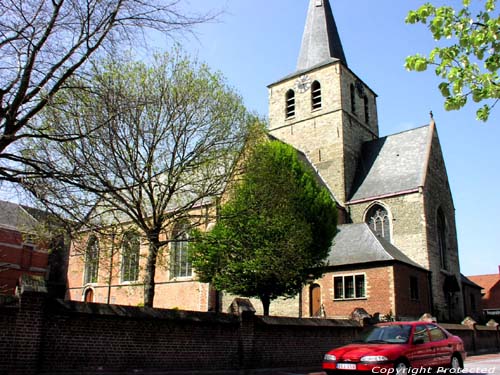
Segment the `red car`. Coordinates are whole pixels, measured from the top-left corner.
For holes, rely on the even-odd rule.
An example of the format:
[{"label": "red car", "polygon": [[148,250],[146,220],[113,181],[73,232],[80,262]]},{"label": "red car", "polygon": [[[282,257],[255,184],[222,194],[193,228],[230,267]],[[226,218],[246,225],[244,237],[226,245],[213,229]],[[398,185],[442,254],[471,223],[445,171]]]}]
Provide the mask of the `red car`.
[{"label": "red car", "polygon": [[463,342],[459,337],[453,335],[435,323],[421,322],[393,322],[377,324],[362,334],[361,339],[350,344],[330,351],[324,357],[323,368],[328,375],[335,375],[341,372],[369,372],[387,375],[394,374],[405,374],[409,367],[423,369],[418,373],[430,373],[431,368],[450,368],[454,369],[453,373],[457,373],[463,366],[466,355]]}]

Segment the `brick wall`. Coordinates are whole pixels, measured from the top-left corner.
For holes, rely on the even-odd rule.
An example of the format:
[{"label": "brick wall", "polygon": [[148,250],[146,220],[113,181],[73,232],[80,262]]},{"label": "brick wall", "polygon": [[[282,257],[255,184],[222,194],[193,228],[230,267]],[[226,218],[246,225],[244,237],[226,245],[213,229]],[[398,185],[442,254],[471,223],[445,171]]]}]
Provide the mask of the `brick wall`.
[{"label": "brick wall", "polygon": [[1,307],[0,324],[0,373],[9,375],[73,373],[126,372],[159,370],[164,371],[224,371],[257,368],[264,366],[272,368],[309,367],[318,367],[325,352],[333,346],[340,345],[352,340],[361,327],[356,322],[289,318],[263,318],[253,314],[241,315],[207,313],[99,304],[50,299],[44,293],[23,293],[18,306]]},{"label": "brick wall", "polygon": [[[138,372],[160,370],[166,373],[172,371],[234,371],[264,368],[278,368],[282,369],[313,368],[319,369],[324,353],[330,349],[350,342],[362,328],[357,322],[346,320],[320,319],[306,319],[256,316],[249,311],[236,315],[153,309],[125,306],[83,303],[50,299],[44,294],[31,291],[23,293],[18,304],[0,307],[0,374],[7,375],[75,373]],[[499,328],[455,326],[445,326],[465,339],[468,352],[499,349]]]}]

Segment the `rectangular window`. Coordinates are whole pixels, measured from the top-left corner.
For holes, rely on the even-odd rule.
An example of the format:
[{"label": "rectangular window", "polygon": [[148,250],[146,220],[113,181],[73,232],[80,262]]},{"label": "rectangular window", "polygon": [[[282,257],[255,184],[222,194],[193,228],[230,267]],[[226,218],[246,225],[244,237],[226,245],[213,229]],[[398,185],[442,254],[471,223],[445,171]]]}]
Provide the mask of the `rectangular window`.
[{"label": "rectangular window", "polygon": [[334,280],[334,299],[342,299],[344,298],[343,287],[343,277],[335,277]]},{"label": "rectangular window", "polygon": [[366,296],[365,289],[365,279],[364,275],[357,275],[355,276],[356,288],[356,298],[363,298]]},{"label": "rectangular window", "polygon": [[365,275],[363,274],[354,275],[334,276],[334,299],[337,300],[358,299],[362,298],[366,298]]},{"label": "rectangular window", "polygon": [[419,297],[418,278],[414,276],[410,276],[410,299],[415,301],[419,300]]},{"label": "rectangular window", "polygon": [[345,297],[346,299],[350,299],[354,298],[355,295],[354,290],[354,277],[352,276],[346,276],[345,278],[344,276],[345,292]]}]

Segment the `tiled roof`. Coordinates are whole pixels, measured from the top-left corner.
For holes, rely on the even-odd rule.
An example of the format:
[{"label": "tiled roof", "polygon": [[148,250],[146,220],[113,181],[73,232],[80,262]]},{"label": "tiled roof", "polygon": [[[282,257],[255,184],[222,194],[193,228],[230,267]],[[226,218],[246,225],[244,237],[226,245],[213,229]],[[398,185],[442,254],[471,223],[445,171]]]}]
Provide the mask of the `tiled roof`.
[{"label": "tiled roof", "polygon": [[486,309],[500,309],[500,274],[488,274],[486,275],[482,275],[468,276],[469,279],[475,283],[483,288],[483,292],[485,293],[483,297],[483,307]]},{"label": "tiled roof", "polygon": [[11,229],[18,230],[22,232],[31,231],[38,225],[38,221],[24,208],[20,205],[15,203],[4,201],[0,201],[0,225]]},{"label": "tiled roof", "polygon": [[347,224],[338,226],[338,232],[333,241],[327,261],[329,266],[340,266],[370,263],[377,262],[398,261],[421,269],[425,269],[413,261],[393,245],[384,239],[376,235],[368,225],[363,222],[358,224]]},{"label": "tiled roof", "polygon": [[422,186],[428,154],[427,150],[431,141],[430,134],[433,128],[428,126],[418,128],[388,136],[364,143],[362,149],[362,155],[357,170],[350,201],[355,201],[383,196],[412,190]]}]

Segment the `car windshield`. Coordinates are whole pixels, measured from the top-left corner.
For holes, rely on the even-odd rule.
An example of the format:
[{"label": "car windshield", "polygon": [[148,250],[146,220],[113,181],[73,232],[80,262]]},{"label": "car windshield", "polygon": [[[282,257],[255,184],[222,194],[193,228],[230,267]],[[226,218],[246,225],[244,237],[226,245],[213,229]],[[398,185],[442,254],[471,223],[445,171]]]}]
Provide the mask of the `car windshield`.
[{"label": "car windshield", "polygon": [[411,326],[407,325],[389,325],[385,326],[376,326],[372,327],[363,333],[360,338],[357,342],[370,343],[385,343],[396,344],[407,343],[409,339],[411,330]]}]

